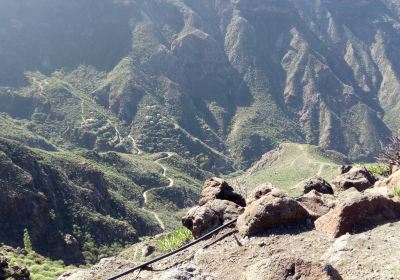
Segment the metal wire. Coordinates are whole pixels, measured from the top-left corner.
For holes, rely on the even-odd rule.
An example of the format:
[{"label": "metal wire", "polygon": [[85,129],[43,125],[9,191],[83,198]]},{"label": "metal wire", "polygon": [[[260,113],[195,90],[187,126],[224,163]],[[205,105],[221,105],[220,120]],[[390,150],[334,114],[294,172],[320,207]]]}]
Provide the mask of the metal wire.
[{"label": "metal wire", "polygon": [[136,270],[141,269],[149,265],[154,263],[171,256],[192,246],[205,239],[224,228],[229,226],[237,221],[237,219],[234,219],[222,225],[201,237],[173,251],[146,262],[126,271],[107,279],[108,280],[115,280],[133,272]]}]

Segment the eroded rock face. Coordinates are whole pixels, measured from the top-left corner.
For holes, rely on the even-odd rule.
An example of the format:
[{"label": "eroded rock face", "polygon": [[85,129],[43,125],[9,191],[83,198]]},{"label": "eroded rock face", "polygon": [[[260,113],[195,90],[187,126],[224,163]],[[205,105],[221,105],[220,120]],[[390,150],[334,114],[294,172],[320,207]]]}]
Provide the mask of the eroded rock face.
[{"label": "eroded rock face", "polygon": [[294,199],[282,192],[270,192],[247,206],[243,214],[239,216],[237,223],[237,227],[241,236],[251,236],[265,230],[284,225],[292,224],[306,221],[310,216],[307,210],[299,203]]},{"label": "eroded rock face", "polygon": [[296,199],[296,201],[300,203],[309,213],[312,218],[316,219],[324,215],[334,208],[335,204],[335,200],[334,196],[327,194],[323,194],[315,190],[313,190],[308,193]]},{"label": "eroded rock face", "polygon": [[258,279],[263,280],[292,279],[315,280],[337,280],[342,279],[334,268],[327,264],[316,262],[307,261],[290,257],[283,255],[275,255],[267,259],[259,261],[247,269],[245,277],[246,280]]},{"label": "eroded rock face", "polygon": [[200,206],[204,205],[208,202],[217,199],[222,200],[226,200],[231,201],[243,207],[246,206],[246,202],[244,198],[239,194],[235,192],[233,188],[229,186],[227,182],[219,178],[213,178],[208,180],[204,183],[200,201],[199,202]]},{"label": "eroded rock face", "polygon": [[232,220],[238,217],[244,210],[244,208],[230,201],[226,200],[215,199],[210,201],[203,205],[192,208],[182,219],[182,224],[191,231],[194,237],[197,238],[205,234],[215,228],[221,225],[225,222]]},{"label": "eroded rock face", "polygon": [[400,219],[400,200],[397,198],[388,196],[378,190],[373,192],[372,190],[363,194],[354,191],[348,193],[347,197],[338,205],[333,209],[315,221],[315,226],[317,230],[333,237],[338,237],[344,234],[361,231],[377,224],[393,220],[397,220]]},{"label": "eroded rock face", "polygon": [[353,187],[359,191],[363,191],[373,186],[376,181],[376,178],[364,167],[355,167],[344,173],[338,176],[333,182],[333,183],[337,190],[342,191],[346,190]]},{"label": "eroded rock face", "polygon": [[334,192],[330,184],[322,178],[320,177],[316,177],[307,181],[304,185],[304,189],[303,191],[305,195],[313,190],[314,190],[320,193],[327,194],[333,194]]}]

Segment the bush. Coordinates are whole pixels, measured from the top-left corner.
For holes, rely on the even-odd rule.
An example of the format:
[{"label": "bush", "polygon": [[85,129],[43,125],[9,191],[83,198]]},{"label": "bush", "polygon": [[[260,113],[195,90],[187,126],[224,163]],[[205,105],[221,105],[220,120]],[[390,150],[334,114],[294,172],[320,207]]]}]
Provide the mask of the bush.
[{"label": "bush", "polygon": [[389,144],[385,145],[381,144],[382,148],[382,151],[380,157],[380,161],[385,164],[389,166],[391,170],[393,168],[392,167],[396,166],[400,167],[400,136],[394,136],[390,139]]},{"label": "bush", "polygon": [[183,228],[175,231],[165,236],[164,236],[157,240],[158,245],[160,249],[161,250],[165,252],[169,252],[179,248],[184,245],[188,243],[192,238],[192,234],[191,233],[188,229]]},{"label": "bush", "polygon": [[382,164],[378,164],[376,165],[366,165],[365,168],[371,173],[376,175],[380,175],[385,176],[389,175],[389,167],[386,165]]},{"label": "bush", "polygon": [[400,197],[400,186],[398,186],[394,188],[394,194],[399,197]]},{"label": "bush", "polygon": [[33,251],[32,244],[30,238],[29,233],[27,229],[24,229],[23,239],[24,247],[24,248],[29,252]]}]

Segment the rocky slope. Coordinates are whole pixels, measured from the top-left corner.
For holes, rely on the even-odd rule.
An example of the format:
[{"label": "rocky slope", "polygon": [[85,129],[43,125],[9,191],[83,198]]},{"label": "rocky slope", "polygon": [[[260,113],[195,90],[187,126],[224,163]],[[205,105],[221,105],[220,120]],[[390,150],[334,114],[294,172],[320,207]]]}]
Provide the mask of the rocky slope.
[{"label": "rocky slope", "polygon": [[[188,162],[182,161],[178,156],[173,159],[177,163],[175,169],[167,171],[177,180],[170,188],[163,190],[161,194],[151,192],[156,187],[167,186],[169,182],[165,176],[162,166],[151,158],[111,152],[107,153],[98,153],[94,151],[66,152],[47,152],[38,149],[33,150],[16,142],[0,138],[0,225],[0,242],[15,247],[24,246],[23,239],[24,230],[28,231],[34,250],[42,255],[56,259],[61,259],[68,263],[95,262],[100,255],[107,255],[115,253],[115,249],[138,241],[139,237],[153,235],[164,230],[153,214],[157,212],[163,218],[168,216],[168,229],[175,228],[179,218],[164,214],[173,211],[178,212],[182,209],[193,205],[198,196],[197,179],[205,175],[192,166],[192,177],[180,172],[179,165],[190,166]],[[145,202],[143,195],[145,191],[151,194]]]},{"label": "rocky slope", "polygon": [[[217,179],[208,180],[204,185],[199,205],[189,211],[182,221],[196,236],[202,230],[202,234],[238,216],[236,227],[225,228],[217,234],[173,256],[160,261],[143,270],[135,272],[119,279],[209,279],[269,279],[300,279],[315,280],[328,279],[333,280],[346,279],[400,279],[400,268],[397,261],[399,254],[396,248],[399,239],[396,233],[400,226],[400,198],[393,195],[393,186],[387,182],[399,182],[400,171],[385,179],[377,178],[362,167],[342,169],[344,173],[337,177],[333,186],[326,192],[328,183],[322,179],[316,179],[304,188],[305,195],[295,198],[290,198],[281,190],[271,187],[261,186],[250,195],[244,208],[240,197],[224,181]],[[116,258],[104,259],[97,265],[89,269],[67,273],[59,278],[63,280],[88,279],[105,279],[132,267],[138,262],[137,254],[130,250],[130,254],[122,254]],[[142,249],[142,258],[152,254],[151,251]]]},{"label": "rocky slope", "polygon": [[[31,98],[16,97],[15,102],[22,102],[27,109],[18,116],[25,118],[35,117],[41,118],[51,104],[34,101],[46,87],[44,80],[27,78],[26,71],[37,71],[49,75],[63,67],[67,73],[77,70],[66,77],[59,72],[57,77],[72,86],[87,98],[84,107],[95,102],[114,116],[113,124],[121,127],[123,136],[130,132],[134,134],[138,144],[147,152],[174,151],[195,159],[199,165],[208,170],[226,172],[232,170],[232,165],[247,167],[264,153],[283,141],[310,143],[341,152],[353,159],[365,159],[375,155],[379,148],[379,142],[400,126],[397,117],[399,106],[399,61],[397,46],[400,40],[399,0],[331,1],[282,0],[254,1],[203,0],[199,1],[149,1],[145,0],[125,1],[57,1],[41,0],[34,3],[7,1],[0,2],[0,33],[3,39],[0,43],[0,85],[13,88],[2,88],[1,92],[31,84]],[[93,147],[96,138],[74,131],[76,140]],[[28,130],[45,137],[46,131],[31,126]],[[2,110],[14,116],[18,115],[18,109],[8,107]],[[100,121],[96,112],[87,119]],[[71,99],[71,106],[77,107],[80,101]],[[90,70],[78,66],[82,64],[93,66]],[[2,93],[2,98],[13,98]],[[67,117],[56,115],[56,120]],[[71,130],[74,123],[69,120]]]}]

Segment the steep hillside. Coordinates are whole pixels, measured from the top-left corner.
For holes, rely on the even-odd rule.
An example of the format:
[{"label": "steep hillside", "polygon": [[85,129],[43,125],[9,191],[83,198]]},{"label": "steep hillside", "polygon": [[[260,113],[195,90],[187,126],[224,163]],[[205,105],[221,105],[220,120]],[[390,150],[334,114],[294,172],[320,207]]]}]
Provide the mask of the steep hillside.
[{"label": "steep hillside", "polygon": [[[201,182],[207,175],[199,171],[191,177],[182,173],[178,165],[190,166],[190,162],[183,162],[177,157],[177,166],[174,172],[160,163],[165,157],[161,154],[159,162],[147,156],[135,156],[113,152],[101,153],[93,151],[67,152],[46,152],[42,150],[33,150],[15,142],[0,138],[0,192],[0,224],[0,239],[2,243],[14,246],[23,246],[23,234],[25,229],[28,231],[34,250],[46,256],[74,263],[85,261],[91,262],[96,261],[99,256],[115,253],[111,248],[119,247],[138,241],[139,237],[163,232],[163,224],[167,224],[169,228],[174,228],[179,218],[170,217],[166,220],[159,220],[157,213],[165,213],[171,206],[163,203],[155,208],[150,206],[152,201],[161,197],[170,200],[176,211],[194,205],[197,201]],[[152,200],[146,201],[143,193],[156,188],[163,191],[162,195],[153,195]],[[179,183],[165,190],[169,178],[176,179]],[[168,178],[164,174],[163,168],[167,168]],[[189,181],[191,186],[184,185]],[[196,169],[192,167],[194,174]]]},{"label": "steep hillside", "polygon": [[287,192],[292,195],[298,195],[303,193],[304,181],[316,176],[322,177],[329,181],[335,178],[339,173],[339,169],[340,165],[348,163],[348,161],[344,155],[333,151],[324,151],[315,146],[301,144],[283,143],[276,149],[264,154],[260,160],[254,163],[252,167],[239,177],[235,177],[230,179],[233,185],[238,184],[248,187],[246,190],[249,194],[251,190],[260,185],[269,183]]},{"label": "steep hillside", "polygon": [[[184,0],[152,1],[145,0],[65,1],[40,0],[36,2],[3,0],[0,4],[0,61],[1,104],[20,104],[16,107],[8,106],[0,110],[15,117],[37,121],[25,125],[34,135],[29,139],[39,145],[41,136],[67,146],[124,150],[116,137],[118,128],[124,141],[129,132],[145,152],[176,152],[186,158],[193,158],[201,168],[222,173],[233,171],[233,167],[248,167],[264,153],[284,141],[307,143],[338,151],[358,160],[370,158],[379,150],[379,142],[398,129],[400,59],[396,52],[400,41],[399,0],[331,1],[286,0],[250,1],[209,0],[191,1]],[[55,104],[58,97],[64,100],[62,106]],[[68,110],[68,116],[58,111]],[[35,71],[33,76],[26,71]]]}]

